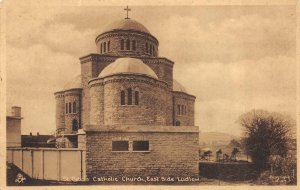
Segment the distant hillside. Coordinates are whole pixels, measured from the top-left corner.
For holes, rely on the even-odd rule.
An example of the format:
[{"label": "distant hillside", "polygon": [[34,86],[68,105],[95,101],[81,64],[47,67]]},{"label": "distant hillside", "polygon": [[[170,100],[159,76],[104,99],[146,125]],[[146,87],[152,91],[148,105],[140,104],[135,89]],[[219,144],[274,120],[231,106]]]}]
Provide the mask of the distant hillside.
[{"label": "distant hillside", "polygon": [[213,152],[221,148],[223,150],[225,149],[229,151],[232,147],[228,147],[229,144],[232,139],[240,140],[240,137],[229,134],[218,132],[201,132],[199,136],[199,147],[202,148],[210,148]]}]

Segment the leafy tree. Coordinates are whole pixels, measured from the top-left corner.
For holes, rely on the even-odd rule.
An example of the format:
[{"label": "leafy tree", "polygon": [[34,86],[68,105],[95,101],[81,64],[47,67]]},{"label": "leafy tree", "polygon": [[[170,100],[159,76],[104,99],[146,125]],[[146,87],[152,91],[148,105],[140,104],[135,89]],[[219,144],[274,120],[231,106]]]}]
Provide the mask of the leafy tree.
[{"label": "leafy tree", "polygon": [[291,128],[296,124],[290,117],[277,113],[272,113],[267,111],[261,110],[253,110],[240,116],[239,120],[241,124],[244,129],[244,139],[245,147],[252,159],[257,168],[263,170],[268,168],[268,162],[271,155],[278,155],[282,157],[285,157],[288,151],[288,147],[291,136]]}]

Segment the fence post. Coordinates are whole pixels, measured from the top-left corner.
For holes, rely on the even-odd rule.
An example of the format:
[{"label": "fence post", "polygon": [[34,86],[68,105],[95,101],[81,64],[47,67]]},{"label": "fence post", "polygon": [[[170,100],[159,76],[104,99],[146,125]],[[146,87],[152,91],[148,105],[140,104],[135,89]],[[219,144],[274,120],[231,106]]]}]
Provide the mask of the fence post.
[{"label": "fence post", "polygon": [[23,148],[21,151],[21,169],[23,172],[23,160],[24,162],[23,157]]},{"label": "fence post", "polygon": [[44,150],[42,150],[42,161],[41,159],[42,165],[42,178],[44,181]]},{"label": "fence post", "polygon": [[58,181],[60,181],[61,177],[61,150],[58,150]]},{"label": "fence post", "polygon": [[31,176],[33,179],[34,167],[34,152],[35,151],[31,150],[31,165],[32,163],[31,167],[32,171],[31,172]]},{"label": "fence post", "polygon": [[80,154],[81,158],[80,160],[81,168],[80,172],[81,174],[80,173],[81,179],[83,179],[83,165],[82,167],[83,161],[83,154],[82,156],[83,150],[80,150]]},{"label": "fence post", "polygon": [[12,152],[12,164],[14,164],[15,166],[14,161],[14,150],[10,151]]}]

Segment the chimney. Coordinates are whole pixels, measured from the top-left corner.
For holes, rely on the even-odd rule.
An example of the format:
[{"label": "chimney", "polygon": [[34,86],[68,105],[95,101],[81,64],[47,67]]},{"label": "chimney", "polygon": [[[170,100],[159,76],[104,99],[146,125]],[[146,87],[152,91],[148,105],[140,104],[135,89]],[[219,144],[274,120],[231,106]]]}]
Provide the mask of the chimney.
[{"label": "chimney", "polygon": [[29,135],[32,136],[32,132],[31,131]]},{"label": "chimney", "polygon": [[11,111],[12,116],[17,117],[21,117],[21,107],[16,106],[12,106]]},{"label": "chimney", "polygon": [[37,136],[39,136],[39,132],[37,132]]}]

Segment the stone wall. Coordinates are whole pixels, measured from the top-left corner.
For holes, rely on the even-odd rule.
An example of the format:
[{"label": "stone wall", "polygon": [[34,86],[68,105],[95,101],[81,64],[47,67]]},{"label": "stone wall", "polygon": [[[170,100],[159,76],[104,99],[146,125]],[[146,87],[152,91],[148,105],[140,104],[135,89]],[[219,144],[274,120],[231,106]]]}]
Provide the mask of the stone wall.
[{"label": "stone wall", "polygon": [[97,54],[91,54],[80,58],[81,66],[82,87],[82,93],[81,120],[81,125],[83,128],[90,123],[90,119],[89,115],[90,111],[90,99],[88,82],[93,78],[94,78],[98,77],[99,73],[109,64],[113,62],[118,57],[109,56],[105,56]]},{"label": "stone wall", "polygon": [[[66,114],[65,110],[64,109],[65,115],[65,133],[69,133],[72,132],[72,124],[73,120],[77,120],[78,124],[78,128],[80,128],[80,111],[81,103],[80,105],[81,94],[81,90],[77,89],[78,90],[74,89],[75,90],[70,90],[65,92],[65,104],[67,103],[71,103],[71,113]],[[73,102],[76,102],[76,113],[73,113]]]},{"label": "stone wall", "polygon": [[56,129],[63,128],[65,128],[65,100],[64,93],[62,92],[57,92],[59,93],[55,93],[56,107]]},{"label": "stone wall", "polygon": [[[149,77],[143,76],[123,75],[114,76],[106,77],[103,82],[104,86],[104,100],[99,97],[102,93],[96,93],[100,91],[98,90],[92,91],[91,98],[97,101],[101,99],[104,103],[104,125],[117,125],[121,124],[125,125],[129,124],[134,125],[172,125],[172,103],[171,94],[168,88],[166,83],[158,81]],[[133,100],[132,101],[132,105],[128,105],[127,101],[128,97],[127,91],[128,87],[132,89]],[[139,91],[139,104],[135,106],[134,92]],[[120,97],[122,89],[125,93],[125,105],[121,105],[121,97]],[[92,89],[95,83],[91,83]],[[96,116],[94,117],[97,119],[100,117]],[[96,106],[95,109],[94,111],[98,111],[97,110]],[[98,88],[102,88],[99,85]]]},{"label": "stone wall", "polygon": [[[156,38],[151,35],[139,32],[129,31],[113,31],[115,32],[110,32],[99,35],[96,40],[97,50],[98,54],[117,56],[136,56],[157,57],[158,55],[158,42]],[[107,48],[106,44],[106,51],[101,53],[101,44],[104,44],[104,42],[107,44],[109,41],[110,45],[110,49],[108,52]],[[130,50],[126,50],[126,40],[129,39],[130,41]],[[133,39],[136,43],[136,47],[135,50],[132,49],[132,45]],[[154,48],[154,50],[152,54],[150,54],[150,43]],[[122,38],[124,41],[124,48],[122,51],[121,46],[121,42]],[[148,43],[148,53],[146,50],[146,43]],[[103,51],[105,49],[103,48],[102,48]]]},{"label": "stone wall", "polygon": [[[174,100],[173,102],[174,106],[174,122],[175,124],[177,120],[178,121],[180,122],[180,125],[187,126],[194,126],[194,111],[195,97],[181,92],[173,92]],[[182,105],[186,106],[186,113],[184,114],[179,114],[178,111],[177,107],[178,105]]]},{"label": "stone wall", "polygon": [[167,82],[170,89],[174,88],[173,87],[173,68],[174,62],[171,61],[165,58],[143,58],[143,62],[146,64],[155,72],[159,79],[160,80]]},{"label": "stone wall", "polygon": [[[164,132],[160,131],[154,132],[114,132],[110,131],[96,132],[95,131],[89,132],[87,130],[86,137],[86,149],[87,153],[86,157],[87,171],[87,177],[102,176],[114,176],[118,177],[123,176],[139,176],[178,177],[188,176],[193,177],[198,176],[198,132]],[[150,150],[143,152],[130,151],[118,152],[112,151],[112,140],[125,140],[131,142],[135,140],[144,140],[149,141]]]}]

